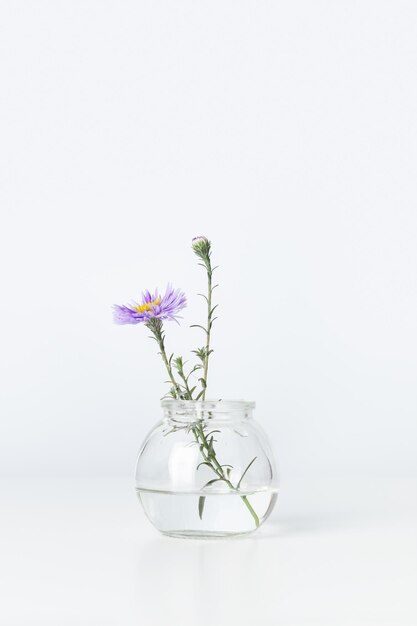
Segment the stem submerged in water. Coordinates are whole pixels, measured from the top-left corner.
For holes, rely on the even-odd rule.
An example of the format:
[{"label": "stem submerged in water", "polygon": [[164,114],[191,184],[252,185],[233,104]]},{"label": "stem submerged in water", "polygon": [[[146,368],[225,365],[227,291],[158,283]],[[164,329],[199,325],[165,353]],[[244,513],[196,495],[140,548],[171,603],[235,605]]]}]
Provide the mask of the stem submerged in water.
[{"label": "stem submerged in water", "polygon": [[[199,426],[193,426],[192,430],[196,440],[199,445],[201,453],[204,459],[204,462],[208,464],[218,477],[218,479],[223,481],[234,491],[239,492],[239,488],[235,486],[225,474],[223,468],[218,461],[213,447],[207,439],[204,432],[203,428],[200,424]],[[255,522],[256,527],[259,527],[260,523],[259,518],[249,501],[246,495],[240,495],[242,500],[252,516]]]}]

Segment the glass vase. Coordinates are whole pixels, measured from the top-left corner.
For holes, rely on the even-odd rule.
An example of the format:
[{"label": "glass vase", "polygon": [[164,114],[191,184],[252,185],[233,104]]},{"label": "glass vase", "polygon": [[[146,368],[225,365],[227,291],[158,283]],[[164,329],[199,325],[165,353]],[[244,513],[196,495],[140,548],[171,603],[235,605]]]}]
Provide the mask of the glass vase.
[{"label": "glass vase", "polygon": [[136,469],[136,488],[139,499],[149,520],[161,532],[168,535],[182,537],[221,537],[251,533],[265,521],[274,507],[278,493],[278,478],[271,450],[265,433],[252,417],[255,403],[240,401],[182,401],[170,399],[162,401],[163,417],[149,433],[139,453]]}]

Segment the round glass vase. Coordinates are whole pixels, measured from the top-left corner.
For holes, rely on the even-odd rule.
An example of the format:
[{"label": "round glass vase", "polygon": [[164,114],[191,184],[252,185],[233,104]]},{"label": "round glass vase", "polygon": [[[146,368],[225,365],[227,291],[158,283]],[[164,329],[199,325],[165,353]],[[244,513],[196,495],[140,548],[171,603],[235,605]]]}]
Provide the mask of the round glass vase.
[{"label": "round glass vase", "polygon": [[221,537],[251,533],[265,521],[274,507],[278,493],[278,477],[267,436],[251,416],[256,403],[240,401],[182,401],[169,399],[162,401],[163,417],[149,433],[139,453],[136,469],[136,488],[139,499],[149,520],[158,530],[167,535],[183,537]]}]

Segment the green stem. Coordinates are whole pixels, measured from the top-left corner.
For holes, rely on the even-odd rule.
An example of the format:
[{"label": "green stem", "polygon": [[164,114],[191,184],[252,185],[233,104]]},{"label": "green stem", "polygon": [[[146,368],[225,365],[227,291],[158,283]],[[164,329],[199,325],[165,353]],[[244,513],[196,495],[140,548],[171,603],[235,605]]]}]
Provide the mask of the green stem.
[{"label": "green stem", "polygon": [[164,342],[164,336],[162,330],[162,326],[150,325],[148,326],[153,333],[160,349],[160,353],[166,368],[167,372],[172,383],[177,397],[180,400],[182,395],[180,386],[175,379],[171,366],[167,357]]},{"label": "green stem", "polygon": [[208,290],[207,301],[208,308],[207,325],[206,347],[205,350],[204,373],[203,374],[204,384],[204,388],[202,396],[202,400],[205,400],[207,385],[208,367],[209,363],[210,349],[211,322],[212,312],[212,271],[210,259],[208,257],[207,262]]},{"label": "green stem", "polygon": [[167,370],[168,374],[173,385],[178,398],[180,399],[182,394],[179,386],[175,379],[173,374],[172,369],[167,358],[163,342],[160,345],[161,355]]},{"label": "green stem", "polygon": [[187,377],[185,375],[183,369],[178,369],[178,373],[183,382],[187,397],[185,398],[188,400],[192,400],[192,394],[189,386],[188,383]]},{"label": "green stem", "polygon": [[259,518],[246,496],[241,496],[242,501],[244,502],[255,521],[256,527],[259,527],[260,523]]},{"label": "green stem", "polygon": [[[200,450],[205,462],[209,463],[211,467],[218,477],[228,485],[233,491],[239,491],[239,489],[233,485],[229,479],[225,475],[222,467],[218,461],[213,448],[211,448],[211,455],[206,455],[201,447]],[[201,439],[203,445],[206,450],[210,450],[209,444],[203,430],[203,427],[199,426],[195,426],[192,430],[197,442]],[[246,496],[240,496],[246,507],[247,507],[255,522],[256,527],[259,527],[260,523],[259,518]]]}]

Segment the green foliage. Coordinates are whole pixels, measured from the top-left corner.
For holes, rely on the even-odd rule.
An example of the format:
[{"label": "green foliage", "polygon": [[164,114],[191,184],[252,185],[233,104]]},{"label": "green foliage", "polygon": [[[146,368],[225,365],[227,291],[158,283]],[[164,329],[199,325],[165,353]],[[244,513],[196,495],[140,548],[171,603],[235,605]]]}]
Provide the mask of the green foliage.
[{"label": "green foliage", "polygon": [[[203,465],[211,469],[216,477],[208,481],[203,487],[203,489],[217,482],[222,481],[232,490],[239,493],[240,486],[243,478],[246,474],[257,457],[253,458],[244,470],[238,483],[235,485],[230,481],[230,476],[233,466],[226,464],[220,464],[213,446],[214,441],[213,434],[221,431],[218,430],[212,431],[206,434],[203,422],[193,426],[192,429],[195,439],[199,446],[203,461],[198,464],[197,470]],[[241,499],[254,519],[256,526],[259,526],[259,518],[245,495],[241,495]],[[199,517],[202,519],[205,503],[205,496],[199,496],[198,505]]]},{"label": "green foliage", "polygon": [[[212,276],[216,268],[211,266],[211,242],[203,236],[194,241],[192,247],[207,275],[207,295],[199,294],[205,299],[207,306],[207,321],[206,326],[196,324],[191,327],[204,331],[205,345],[193,351],[197,359],[197,363],[187,373],[185,369],[186,363],[182,356],[174,357],[173,352],[168,358],[165,347],[165,334],[162,321],[157,318],[152,318],[145,324],[151,332],[151,338],[157,342],[165,367],[169,377],[170,389],[165,397],[183,400],[205,400],[207,385],[209,358],[213,351],[211,347],[211,333],[214,321],[218,318],[213,316],[218,306],[212,304],[213,291],[218,286],[212,284]],[[231,480],[232,465],[219,463],[214,446],[216,442],[213,435],[221,431],[212,430],[206,434],[203,422],[172,427],[165,435],[182,430],[193,433],[195,441],[190,443],[198,446],[203,460],[197,465],[197,470],[203,465],[211,469],[215,477],[209,480],[203,488],[209,487],[217,482],[224,482],[229,489],[238,493],[244,477],[257,458],[252,459],[243,472],[237,484],[233,484]],[[242,500],[258,526],[259,518],[245,495],[239,494]],[[198,501],[198,513],[201,520],[204,512],[206,496],[200,495]],[[199,372],[197,384],[190,384],[190,378]]]},{"label": "green foliage", "polygon": [[236,487],[236,489],[239,489],[241,484],[242,480],[249,469],[256,459],[257,457],[255,456],[250,462],[242,474],[240,479]]},{"label": "green foliage", "polygon": [[219,481],[224,480],[221,478],[215,478],[217,479],[212,479],[207,482],[203,487],[203,489]]},{"label": "green foliage", "polygon": [[201,521],[203,516],[205,501],[205,496],[200,496],[198,502],[198,511],[200,519]]}]

